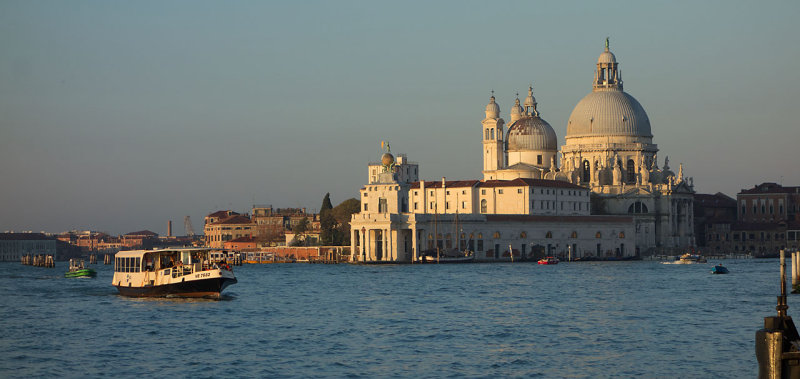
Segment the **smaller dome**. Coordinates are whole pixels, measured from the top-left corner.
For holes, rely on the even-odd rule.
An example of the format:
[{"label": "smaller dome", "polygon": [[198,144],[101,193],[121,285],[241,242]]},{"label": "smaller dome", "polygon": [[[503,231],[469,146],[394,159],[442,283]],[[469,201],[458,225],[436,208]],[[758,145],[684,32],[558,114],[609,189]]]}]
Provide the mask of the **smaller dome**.
[{"label": "smaller dome", "polygon": [[508,151],[550,151],[555,152],[557,149],[557,137],[552,127],[544,120],[539,117],[531,116],[522,118],[511,125],[508,131]]},{"label": "smaller dome", "polygon": [[610,64],[617,63],[615,56],[615,55],[606,48],[604,52],[599,55],[597,62],[599,64]]},{"label": "smaller dome", "polygon": [[390,153],[389,154],[388,152],[383,154],[381,158],[381,162],[383,166],[389,166],[395,162],[394,156]]},{"label": "smaller dome", "polygon": [[490,99],[490,101],[487,105],[485,109],[487,119],[488,118],[497,118],[500,112],[500,110],[499,105],[495,102],[495,98],[493,95]]}]

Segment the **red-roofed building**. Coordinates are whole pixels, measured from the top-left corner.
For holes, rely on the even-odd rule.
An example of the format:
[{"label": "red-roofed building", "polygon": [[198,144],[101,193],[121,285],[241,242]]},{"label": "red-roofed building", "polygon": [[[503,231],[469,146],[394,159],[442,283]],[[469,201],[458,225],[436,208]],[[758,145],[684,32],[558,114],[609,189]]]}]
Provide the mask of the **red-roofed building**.
[{"label": "red-roofed building", "polygon": [[[256,225],[250,218],[231,211],[220,211],[206,217],[206,220],[216,220],[216,221],[205,224],[204,231],[206,246],[218,248],[223,248],[225,242],[244,237],[253,237]],[[220,219],[221,212],[229,212],[232,214]]]},{"label": "red-roofed building", "polygon": [[158,234],[148,230],[143,230],[141,231],[133,232],[122,235],[119,242],[123,249],[150,249],[158,240]]}]

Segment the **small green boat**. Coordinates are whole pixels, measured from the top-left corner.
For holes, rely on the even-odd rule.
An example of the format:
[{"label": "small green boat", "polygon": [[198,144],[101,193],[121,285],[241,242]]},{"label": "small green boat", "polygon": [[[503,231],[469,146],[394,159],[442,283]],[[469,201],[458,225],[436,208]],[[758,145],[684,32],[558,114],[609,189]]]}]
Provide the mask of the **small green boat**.
[{"label": "small green boat", "polygon": [[69,269],[65,274],[65,278],[70,278],[89,277],[94,278],[97,274],[95,270],[88,268],[84,268],[84,261],[82,260],[79,262],[71,259]]}]

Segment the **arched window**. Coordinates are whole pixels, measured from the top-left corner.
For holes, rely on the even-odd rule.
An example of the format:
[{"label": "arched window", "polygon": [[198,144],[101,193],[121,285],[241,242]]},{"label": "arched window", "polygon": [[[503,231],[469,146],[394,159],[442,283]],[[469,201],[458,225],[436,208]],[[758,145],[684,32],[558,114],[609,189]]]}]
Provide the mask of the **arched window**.
[{"label": "arched window", "polygon": [[491,128],[491,133],[490,131],[491,139],[495,139],[495,135],[494,128]]},{"label": "arched window", "polygon": [[626,238],[625,237],[625,233],[624,232],[620,232],[619,234],[619,238],[622,239]]},{"label": "arched window", "polygon": [[485,140],[489,140],[490,139],[489,128],[486,128],[485,131]]},{"label": "arched window", "polygon": [[630,158],[627,162],[626,166],[627,176],[627,181],[630,185],[631,184],[636,182],[636,177],[635,162],[631,159]]},{"label": "arched window", "polygon": [[483,238],[482,233],[478,233],[478,237],[476,238],[481,239]]},{"label": "arched window", "polygon": [[628,211],[628,213],[633,214],[637,214],[648,213],[648,209],[646,205],[640,201],[637,201],[629,206]]},{"label": "arched window", "polygon": [[577,238],[577,232],[575,231],[574,230],[571,234],[570,238],[574,238],[573,239]]},{"label": "arched window", "polygon": [[552,237],[552,232],[549,231],[546,233],[546,237],[545,238],[551,239]]},{"label": "arched window", "polygon": [[486,199],[482,199],[480,205],[480,212],[483,213],[487,213],[487,201]]},{"label": "arched window", "polygon": [[527,238],[527,233],[523,231],[523,232],[520,233],[520,238],[523,239]]},{"label": "arched window", "polygon": [[600,231],[599,230],[596,234],[596,238],[598,239],[602,238],[602,235]]},{"label": "arched window", "polygon": [[501,235],[500,232],[496,232],[493,234],[493,238],[496,239],[500,239]]},{"label": "arched window", "polygon": [[582,182],[587,183],[590,181],[590,164],[588,160],[584,160],[583,165]]}]

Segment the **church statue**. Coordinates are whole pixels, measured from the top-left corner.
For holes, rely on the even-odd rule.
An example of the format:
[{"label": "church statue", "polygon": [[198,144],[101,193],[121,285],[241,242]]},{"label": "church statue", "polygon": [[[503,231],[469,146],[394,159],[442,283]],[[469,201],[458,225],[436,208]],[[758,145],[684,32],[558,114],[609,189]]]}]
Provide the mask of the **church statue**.
[{"label": "church statue", "polygon": [[646,184],[650,183],[650,172],[647,168],[646,166],[646,162],[643,161],[640,168],[641,178],[641,183]]},{"label": "church statue", "polygon": [[622,183],[622,174],[620,166],[619,161],[618,155],[615,153],[613,160],[613,171],[612,173],[613,185],[621,185]]}]

